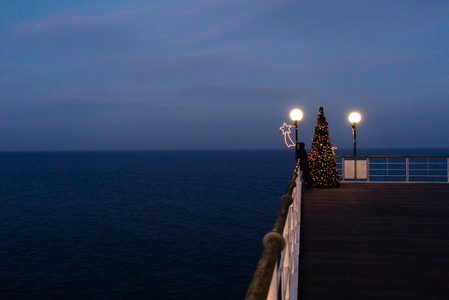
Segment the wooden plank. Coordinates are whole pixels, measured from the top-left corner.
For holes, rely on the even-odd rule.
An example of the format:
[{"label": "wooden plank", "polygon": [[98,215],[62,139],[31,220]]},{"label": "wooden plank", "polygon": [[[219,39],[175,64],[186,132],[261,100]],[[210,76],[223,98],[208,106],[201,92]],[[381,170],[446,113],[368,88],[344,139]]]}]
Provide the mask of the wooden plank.
[{"label": "wooden plank", "polygon": [[341,188],[327,189],[311,189],[303,191],[302,208],[299,292],[302,299],[449,299],[449,184],[427,183],[357,183],[343,182]]}]

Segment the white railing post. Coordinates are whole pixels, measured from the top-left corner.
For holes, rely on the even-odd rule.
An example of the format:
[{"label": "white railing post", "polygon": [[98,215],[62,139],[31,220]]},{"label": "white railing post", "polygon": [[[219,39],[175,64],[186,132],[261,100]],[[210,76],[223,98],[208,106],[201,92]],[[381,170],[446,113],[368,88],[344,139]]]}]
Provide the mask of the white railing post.
[{"label": "white railing post", "polygon": [[406,157],[406,182],[409,182],[409,157]]},{"label": "white railing post", "polygon": [[386,167],[387,169],[386,168],[387,174],[388,177],[389,175],[389,159],[387,156],[386,161]]},{"label": "white railing post", "polygon": [[278,267],[279,263],[277,261],[275,267],[276,268],[274,268],[269,290],[267,296],[266,300],[277,300],[278,298],[279,279],[278,272]]},{"label": "white railing post", "polygon": [[370,170],[369,157],[367,157],[366,160],[366,172],[367,180],[369,183],[370,179],[370,175],[369,177]]}]

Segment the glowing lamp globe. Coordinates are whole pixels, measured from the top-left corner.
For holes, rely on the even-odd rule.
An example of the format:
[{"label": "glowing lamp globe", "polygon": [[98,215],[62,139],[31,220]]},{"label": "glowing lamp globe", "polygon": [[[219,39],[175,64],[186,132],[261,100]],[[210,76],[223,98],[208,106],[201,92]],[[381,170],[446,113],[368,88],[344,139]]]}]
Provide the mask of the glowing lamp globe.
[{"label": "glowing lamp globe", "polygon": [[358,123],[361,119],[361,115],[359,113],[355,112],[354,112],[349,115],[349,121],[352,123]]},{"label": "glowing lamp globe", "polygon": [[298,109],[295,109],[290,112],[290,118],[294,121],[300,121],[302,119],[303,115],[302,111]]}]

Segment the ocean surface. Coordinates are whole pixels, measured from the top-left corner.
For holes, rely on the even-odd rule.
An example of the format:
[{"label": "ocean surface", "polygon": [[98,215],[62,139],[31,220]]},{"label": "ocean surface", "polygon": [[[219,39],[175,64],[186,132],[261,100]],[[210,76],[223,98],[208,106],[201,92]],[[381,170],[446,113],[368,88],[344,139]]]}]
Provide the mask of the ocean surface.
[{"label": "ocean surface", "polygon": [[[187,151],[139,152],[48,152],[0,153],[0,299],[243,299],[254,272],[262,250],[262,238],[271,228],[294,166],[292,150],[261,151]],[[447,149],[428,149],[424,150],[399,150],[395,153],[360,151],[360,155],[398,154],[419,155],[449,155]],[[337,155],[351,155],[350,151],[337,151]]]}]

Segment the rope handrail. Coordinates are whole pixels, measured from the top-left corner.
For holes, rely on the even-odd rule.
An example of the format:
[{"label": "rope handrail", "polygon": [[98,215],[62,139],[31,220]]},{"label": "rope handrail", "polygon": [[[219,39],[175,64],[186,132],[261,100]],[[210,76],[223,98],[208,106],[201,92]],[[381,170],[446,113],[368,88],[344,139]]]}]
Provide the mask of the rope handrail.
[{"label": "rope handrail", "polygon": [[274,270],[277,264],[279,254],[285,246],[285,241],[283,235],[284,228],[287,218],[289,208],[293,201],[292,195],[293,191],[296,186],[296,180],[299,175],[299,159],[291,176],[291,179],[288,183],[286,193],[281,198],[281,205],[271,231],[266,234],[263,239],[264,248],[246,295],[244,300],[259,300],[266,299],[268,294]]}]

